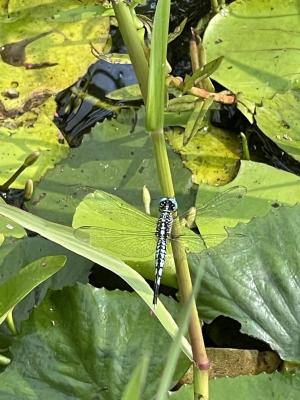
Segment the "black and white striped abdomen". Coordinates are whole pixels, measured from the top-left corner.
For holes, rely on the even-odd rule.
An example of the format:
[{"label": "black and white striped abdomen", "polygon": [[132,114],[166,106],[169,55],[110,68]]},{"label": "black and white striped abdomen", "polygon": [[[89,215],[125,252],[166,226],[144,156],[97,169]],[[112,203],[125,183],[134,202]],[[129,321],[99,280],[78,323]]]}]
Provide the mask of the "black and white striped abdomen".
[{"label": "black and white striped abdomen", "polygon": [[157,224],[156,231],[157,241],[155,257],[155,272],[154,291],[153,304],[156,305],[158,296],[162,273],[166,258],[167,242],[171,235],[173,220],[173,213],[177,208],[177,204],[175,199],[170,199],[166,198],[161,200],[160,207],[161,213]]}]

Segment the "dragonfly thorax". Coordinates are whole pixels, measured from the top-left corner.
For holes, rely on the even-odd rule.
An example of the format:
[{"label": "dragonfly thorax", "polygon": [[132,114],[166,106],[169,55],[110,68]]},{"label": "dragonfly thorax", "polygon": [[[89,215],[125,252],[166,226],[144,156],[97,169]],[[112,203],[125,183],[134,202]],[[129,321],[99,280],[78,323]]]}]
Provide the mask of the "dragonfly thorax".
[{"label": "dragonfly thorax", "polygon": [[175,198],[163,198],[160,200],[159,207],[159,211],[162,212],[173,212],[177,211],[178,207],[177,202]]}]

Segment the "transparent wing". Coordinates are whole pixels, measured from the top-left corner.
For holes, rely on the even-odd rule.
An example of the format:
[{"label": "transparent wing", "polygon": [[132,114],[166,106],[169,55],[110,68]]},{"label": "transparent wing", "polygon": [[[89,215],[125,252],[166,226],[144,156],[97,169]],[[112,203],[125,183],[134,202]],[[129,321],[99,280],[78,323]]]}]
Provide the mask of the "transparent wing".
[{"label": "transparent wing", "polygon": [[[124,225],[124,230],[128,225],[132,227],[136,230],[142,230],[155,231],[157,219],[142,212],[125,202],[115,196],[108,193],[95,191],[95,192],[90,194],[90,198],[85,200],[86,204],[90,205],[91,212],[95,221],[95,225],[101,224],[101,221],[105,215],[106,220],[111,219],[112,223],[116,223],[120,226]],[[97,214],[99,214],[99,218],[97,218]]]},{"label": "transparent wing", "polygon": [[135,231],[131,230],[130,231],[89,226],[85,226],[74,230],[75,237],[88,243],[94,247],[104,249],[123,258],[134,258],[138,259],[150,257],[155,255],[156,241],[156,237],[154,232],[145,231],[139,230]]},{"label": "transparent wing", "polygon": [[[230,211],[235,208],[247,192],[246,187],[240,186],[234,186],[229,188],[221,193],[214,196],[207,202],[202,206],[196,208],[197,216],[201,216],[202,220],[203,224],[207,218],[211,223],[214,219],[219,218]],[[183,214],[184,217],[187,213]]]},{"label": "transparent wing", "polygon": [[[146,258],[152,256],[154,258],[157,240],[155,232],[143,231],[139,230],[137,231],[130,230],[130,231],[114,229],[86,226],[74,230],[75,237],[88,243],[94,247],[104,249],[125,258]],[[229,234],[203,235],[196,234],[190,230],[185,229],[185,233],[177,239],[173,238],[169,239],[169,243],[172,241],[182,241],[185,247],[188,252],[199,253],[207,249],[206,241],[209,241],[210,246],[218,244],[224,240],[230,241],[233,246],[244,247],[251,245],[248,237],[241,234]],[[214,252],[214,248],[210,248],[210,253]]]}]

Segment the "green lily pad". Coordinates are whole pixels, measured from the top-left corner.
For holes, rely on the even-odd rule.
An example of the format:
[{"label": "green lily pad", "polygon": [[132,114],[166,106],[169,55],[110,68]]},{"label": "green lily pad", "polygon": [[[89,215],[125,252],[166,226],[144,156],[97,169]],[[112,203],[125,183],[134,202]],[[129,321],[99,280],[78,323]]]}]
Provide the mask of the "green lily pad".
[{"label": "green lily pad", "polygon": [[260,129],[279,146],[289,154],[299,160],[299,145],[297,144],[299,136],[299,128],[294,118],[299,119],[297,113],[300,103],[297,91],[300,87],[298,67],[300,61],[299,7],[294,0],[284,2],[277,0],[251,0],[246,2],[240,1],[235,1],[224,11],[215,16],[211,21],[205,33],[204,42],[208,57],[212,60],[219,56],[224,56],[224,60],[218,70],[213,74],[213,78],[236,94],[240,111],[253,123],[253,115]]},{"label": "green lily pad", "polygon": [[253,104],[259,104],[263,98],[272,98],[274,94],[288,90],[298,84],[299,74],[297,67],[300,61],[299,8],[298,3],[292,0],[283,2],[279,0],[249,0],[245,1],[234,1],[225,11],[218,14],[211,20],[205,32],[204,41],[208,59],[212,60],[220,56],[224,56],[223,62],[212,77],[224,86],[235,93],[240,93]]},{"label": "green lily pad", "polygon": [[[60,163],[46,175],[36,189],[28,207],[31,212],[46,219],[61,223],[70,225],[75,208],[86,194],[98,189],[108,191],[120,196],[134,205],[143,208],[142,201],[142,189],[144,185],[148,186],[155,204],[157,205],[160,197],[159,184],[153,156],[153,146],[150,138],[142,125],[144,116],[143,109],[138,114],[138,123],[133,131],[132,119],[133,115],[127,111],[121,114],[118,119],[107,120],[93,128],[91,134],[85,137],[81,146],[76,149],[70,149],[69,157]],[[178,200],[187,207],[191,205],[193,189],[189,172],[182,167],[180,157],[170,151],[170,163],[176,177],[175,185],[178,195]]]},{"label": "green lily pad", "polygon": [[283,94],[277,94],[271,99],[264,99],[261,106],[256,108],[256,112],[255,119],[259,128],[282,149],[297,160],[300,161],[300,123],[299,119],[300,97],[299,91],[288,91]]},{"label": "green lily pad", "polygon": [[64,265],[66,261],[66,256],[51,256],[49,257],[43,257],[34,261],[20,270],[17,274],[13,275],[11,278],[0,285],[0,325],[6,318],[8,313],[36,287],[41,283],[49,278],[61,269]]},{"label": "green lily pad", "polygon": [[[253,217],[266,215],[271,209],[280,205],[294,205],[300,201],[300,178],[293,174],[263,164],[250,161],[242,161],[239,172],[235,179],[225,186],[215,187],[204,185],[199,186],[195,207],[199,207],[214,202],[216,205],[215,209],[211,208],[205,214],[205,216],[200,214],[196,216],[196,224],[201,233],[205,235],[221,235],[219,241],[220,242],[224,240],[223,234],[227,232],[225,227],[235,227],[239,222],[248,223]],[[231,190],[236,186],[245,188],[246,192],[240,197]],[[219,238],[214,237],[213,242],[215,246]],[[209,236],[205,243],[210,246]],[[229,196],[226,195],[229,190]],[[225,196],[221,194],[225,192]]]},{"label": "green lily pad", "polygon": [[[108,291],[78,284],[74,287],[66,288],[61,291],[51,292],[40,306],[34,310],[29,320],[24,323],[21,334],[17,337],[11,348],[13,361],[0,376],[0,396],[2,400],[14,398],[15,400],[33,397],[39,398],[72,399],[94,399],[111,400],[120,399],[136,365],[146,352],[151,355],[143,399],[153,399],[164,365],[171,340],[157,320],[151,316],[147,307],[136,295],[118,291]],[[173,385],[188,367],[189,363],[182,355],[179,361],[174,378]],[[169,301],[170,308],[176,313],[176,303]]]},{"label": "green lily pad", "polygon": [[[267,374],[261,374],[257,376],[245,376],[234,378],[227,378],[215,379],[210,381],[210,400],[254,400],[266,400],[285,399],[288,393],[288,400],[298,400],[300,387],[300,374],[285,374],[275,373],[271,375]],[[168,398],[174,400],[193,400],[194,398],[192,385],[185,385],[176,392],[170,393]]]},{"label": "green lily pad", "polygon": [[235,242],[228,240],[215,248],[213,253],[203,257],[203,264],[199,266],[205,270],[197,301],[201,316],[206,320],[210,321],[220,315],[228,316],[240,322],[242,332],[260,339],[269,344],[272,349],[278,352],[281,358],[285,360],[300,362],[300,351],[298,342],[300,325],[300,308],[298,298],[300,287],[300,265],[298,261],[300,249],[299,245],[300,241],[300,204],[293,207],[283,207],[273,208],[266,216],[254,218],[248,225],[241,224],[229,232],[232,234],[239,233],[248,239],[247,246],[243,246],[242,240]]}]

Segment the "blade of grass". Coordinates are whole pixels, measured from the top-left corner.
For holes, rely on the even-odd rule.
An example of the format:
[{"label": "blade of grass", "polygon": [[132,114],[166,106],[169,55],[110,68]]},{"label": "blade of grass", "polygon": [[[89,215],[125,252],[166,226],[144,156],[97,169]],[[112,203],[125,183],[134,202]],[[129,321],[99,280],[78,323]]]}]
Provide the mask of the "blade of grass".
[{"label": "blade of grass", "polygon": [[142,391],[144,387],[148,370],[149,362],[149,358],[148,356],[144,356],[140,361],[136,367],[133,373],[129,382],[126,387],[122,397],[122,400],[140,400],[142,397]]}]

